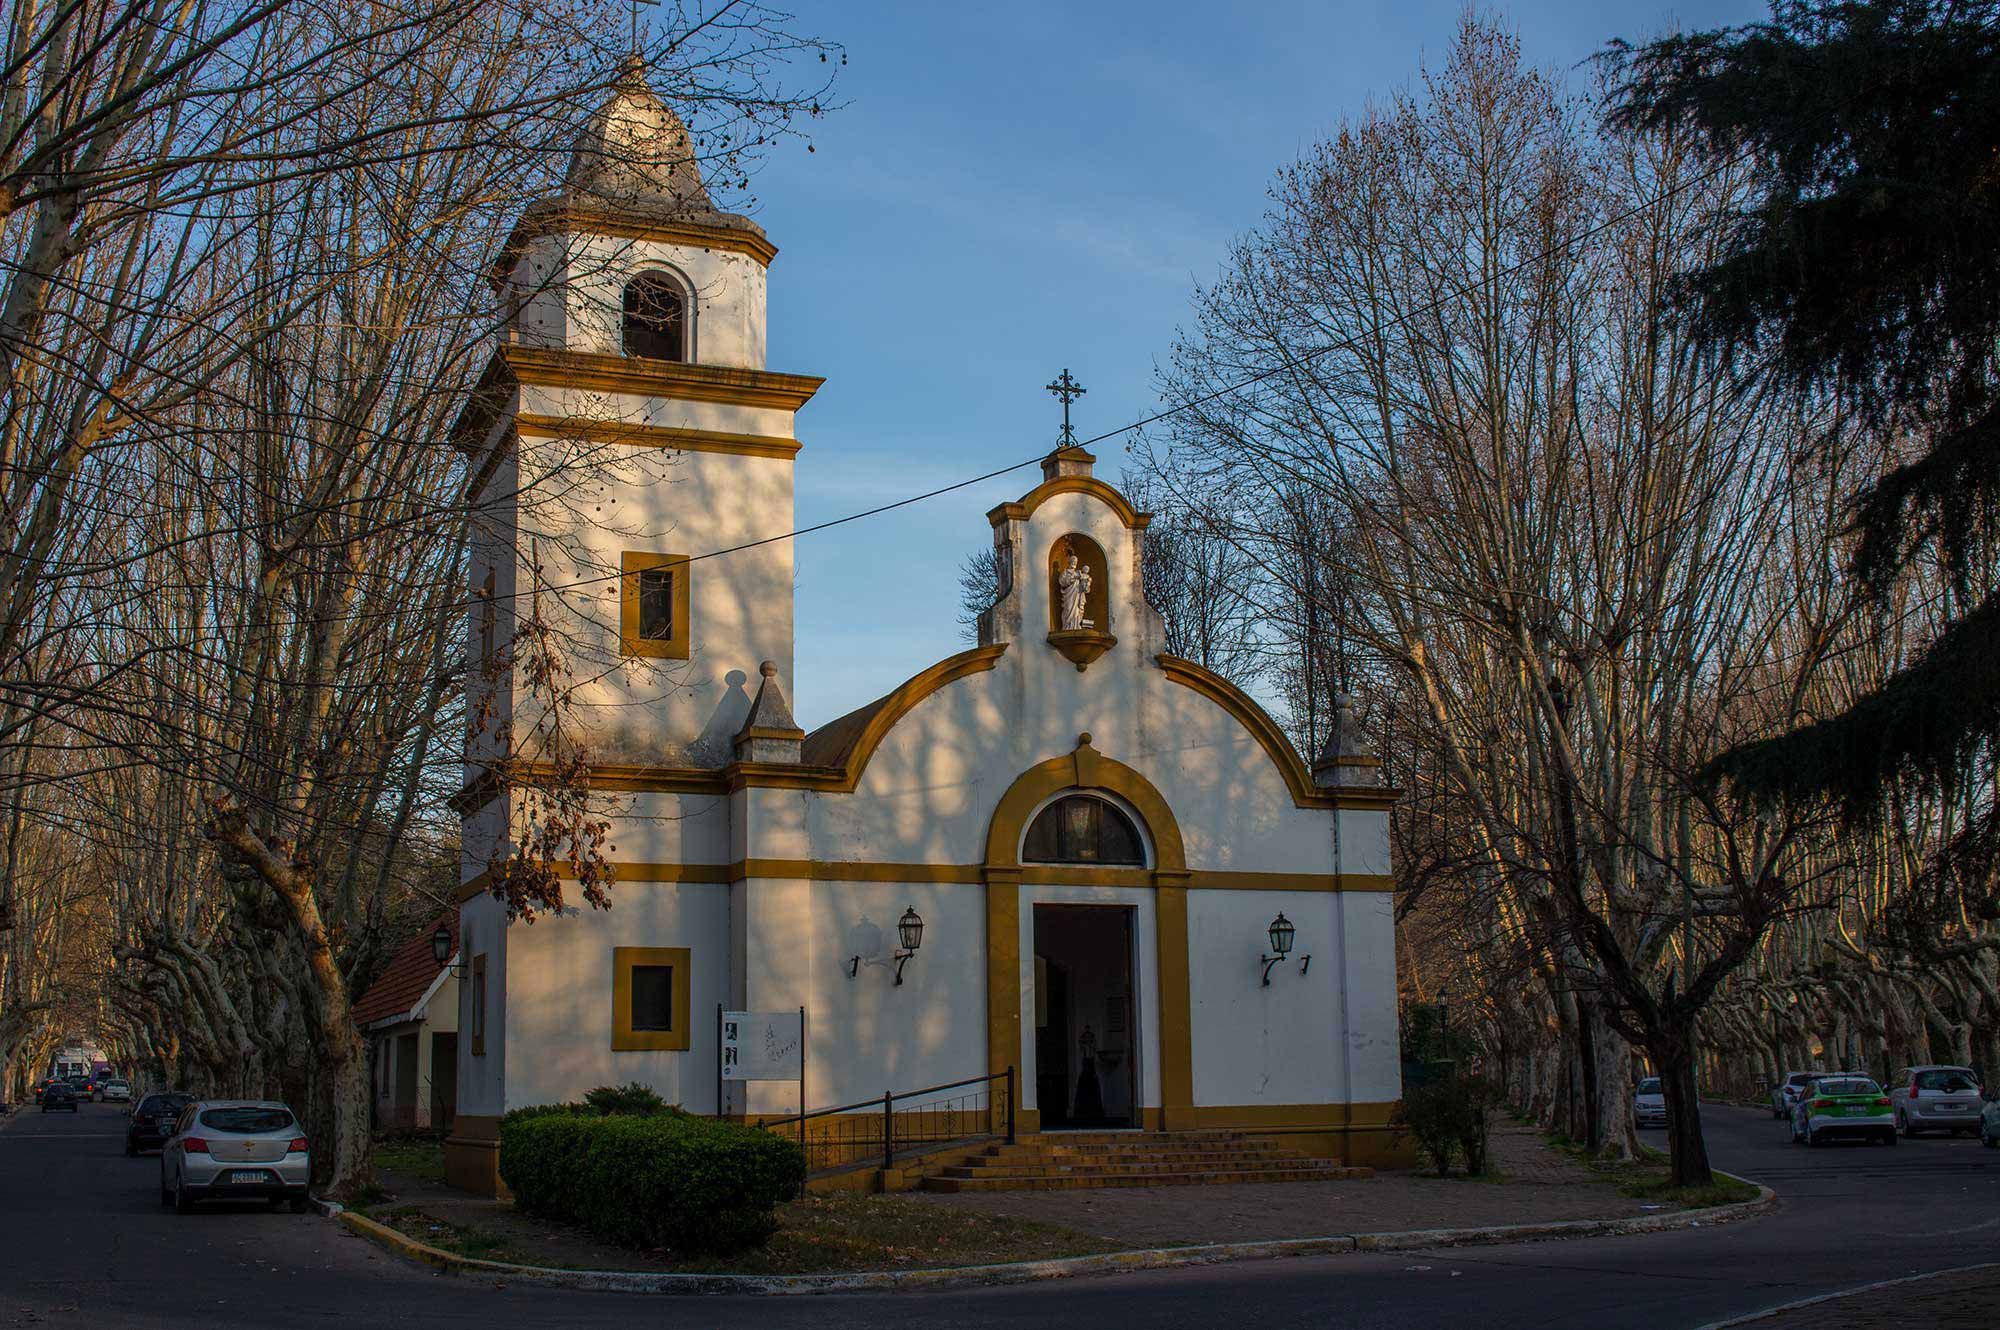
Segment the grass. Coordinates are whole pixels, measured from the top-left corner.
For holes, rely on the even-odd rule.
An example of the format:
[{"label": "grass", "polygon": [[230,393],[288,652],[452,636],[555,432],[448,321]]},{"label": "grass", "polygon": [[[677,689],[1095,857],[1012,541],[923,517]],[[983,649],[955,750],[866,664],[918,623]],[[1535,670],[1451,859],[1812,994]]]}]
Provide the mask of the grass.
[{"label": "grass", "polygon": [[401,1136],[379,1139],[374,1145],[373,1162],[375,1167],[414,1181],[442,1185],[445,1181],[444,1147],[440,1138],[427,1136]]},{"label": "grass", "polygon": [[1670,1182],[1670,1155],[1641,1143],[1637,1157],[1628,1161],[1610,1161],[1593,1158],[1585,1145],[1575,1142],[1559,1131],[1544,1133],[1544,1142],[1614,1184],[1622,1196],[1676,1208],[1695,1209],[1753,1200],[1759,1193],[1754,1186],[1718,1172],[1708,1185],[1677,1187]]},{"label": "grass", "polygon": [[370,1217],[410,1237],[434,1247],[468,1258],[517,1264],[533,1262],[504,1240],[476,1226],[455,1224],[434,1218],[416,1207],[404,1206]]},{"label": "grass", "polygon": [[833,1194],[805,1197],[778,1208],[779,1232],[762,1248],[728,1257],[668,1252],[633,1253],[598,1242],[578,1230],[553,1228],[503,1212],[486,1226],[447,1222],[410,1205],[372,1217],[432,1246],[477,1259],[573,1268],[648,1269],[688,1273],[799,1274],[1000,1263],[1092,1254],[1122,1249],[1122,1244],[1059,1226],[945,1207],[905,1196]]},{"label": "grass", "polygon": [[1628,1197],[1691,1209],[1738,1203],[1755,1199],[1759,1193],[1756,1187],[1729,1175],[1715,1173],[1711,1183],[1704,1186],[1675,1187],[1667,1177],[1629,1180],[1618,1185],[1620,1193]]}]

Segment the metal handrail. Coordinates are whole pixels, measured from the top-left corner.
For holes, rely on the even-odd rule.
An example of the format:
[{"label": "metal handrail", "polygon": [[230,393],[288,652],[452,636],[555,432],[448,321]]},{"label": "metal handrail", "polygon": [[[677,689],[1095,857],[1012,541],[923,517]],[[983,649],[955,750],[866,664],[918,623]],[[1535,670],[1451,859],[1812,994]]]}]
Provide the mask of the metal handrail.
[{"label": "metal handrail", "polygon": [[1001,1082],[1005,1082],[1005,1141],[1010,1145],[1016,1142],[1015,1097],[1016,1068],[1010,1065],[1003,1071],[901,1092],[885,1091],[881,1097],[773,1119],[764,1119],[758,1124],[769,1131],[796,1125],[803,1142],[806,1123],[813,1119],[880,1108],[882,1113],[883,1135],[883,1168],[893,1168],[895,1155],[894,1118],[895,1104],[900,1101],[936,1095],[946,1091]]}]

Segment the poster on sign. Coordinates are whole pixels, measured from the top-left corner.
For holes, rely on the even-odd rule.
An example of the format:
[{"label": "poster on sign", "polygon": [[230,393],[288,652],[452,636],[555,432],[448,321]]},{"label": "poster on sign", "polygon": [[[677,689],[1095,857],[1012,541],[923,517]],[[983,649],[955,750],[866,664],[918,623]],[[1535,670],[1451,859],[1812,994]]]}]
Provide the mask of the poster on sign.
[{"label": "poster on sign", "polygon": [[721,1016],[721,1076],[724,1081],[797,1080],[803,1076],[803,1013],[799,1011],[777,1012],[724,1011]]}]

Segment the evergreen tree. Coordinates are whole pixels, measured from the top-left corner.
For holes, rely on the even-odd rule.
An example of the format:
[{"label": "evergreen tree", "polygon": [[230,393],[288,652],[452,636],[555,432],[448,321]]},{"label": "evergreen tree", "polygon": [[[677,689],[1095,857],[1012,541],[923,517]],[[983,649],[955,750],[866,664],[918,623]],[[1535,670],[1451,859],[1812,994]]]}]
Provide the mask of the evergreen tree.
[{"label": "evergreen tree", "polygon": [[1838,401],[1841,425],[1875,432],[1896,460],[1852,502],[1853,566],[1865,594],[1885,596],[1914,558],[1940,559],[1961,611],[1911,664],[1845,711],[1723,755],[1711,773],[1765,798],[1836,797],[1857,814],[1873,807],[1891,781],[1907,776],[1936,787],[1985,782],[2000,724],[2000,597],[1992,592],[1996,505],[2000,503],[2000,4],[1919,0],[1793,0],[1773,5],[1769,23],[1678,36],[1610,49],[1613,122],[1632,129],[1693,132],[1720,168],[1752,172],[1752,204],[1725,219],[1715,262],[1680,277],[1678,306],[1701,340],[1726,352],[1739,372],[1774,375],[1796,388]]}]

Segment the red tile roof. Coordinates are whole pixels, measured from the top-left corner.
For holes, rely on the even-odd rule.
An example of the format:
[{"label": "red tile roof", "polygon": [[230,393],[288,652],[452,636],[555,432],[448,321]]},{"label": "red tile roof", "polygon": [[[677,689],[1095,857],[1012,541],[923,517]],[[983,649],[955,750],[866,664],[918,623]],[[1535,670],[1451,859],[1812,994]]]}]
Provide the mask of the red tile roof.
[{"label": "red tile roof", "polygon": [[433,957],[431,937],[440,923],[450,929],[453,953],[458,948],[458,918],[455,909],[428,922],[420,932],[395,952],[387,967],[354,1004],[353,1016],[357,1024],[364,1026],[377,1021],[405,1014],[420,1001],[444,968]]}]

